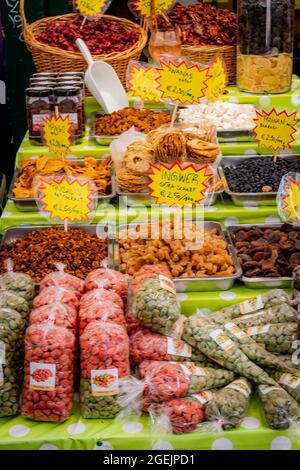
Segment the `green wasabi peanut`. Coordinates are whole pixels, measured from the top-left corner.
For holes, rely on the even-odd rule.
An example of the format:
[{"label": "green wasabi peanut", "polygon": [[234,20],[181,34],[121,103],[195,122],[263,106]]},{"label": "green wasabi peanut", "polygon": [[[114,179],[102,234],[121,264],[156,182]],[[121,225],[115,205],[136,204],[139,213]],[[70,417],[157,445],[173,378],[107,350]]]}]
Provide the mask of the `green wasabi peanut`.
[{"label": "green wasabi peanut", "polygon": [[33,299],[35,292],[35,286],[34,282],[31,277],[25,274],[17,272],[8,272],[1,275],[0,278],[0,285],[1,289],[5,289],[13,292],[19,295],[25,299],[25,300],[30,301]]},{"label": "green wasabi peanut", "polygon": [[261,384],[258,388],[259,396],[262,404],[266,423],[270,427],[274,429],[288,429],[292,423],[299,423],[300,419],[300,407],[296,401],[289,394],[289,393],[278,385],[274,387],[269,387]]},{"label": "green wasabi peanut", "polygon": [[291,354],[293,351],[293,344],[297,337],[297,323],[280,323],[276,324],[270,324],[254,327],[250,327],[245,330],[247,334],[253,338],[256,342],[264,344],[267,350],[271,352],[275,352],[287,354]]},{"label": "green wasabi peanut", "polygon": [[234,323],[241,328],[245,328],[264,325],[267,324],[288,323],[288,322],[292,323],[296,322],[296,311],[292,307],[287,304],[282,304],[273,307],[253,314],[241,316],[233,320]]},{"label": "green wasabi peanut", "polygon": [[0,289],[0,308],[9,308],[14,310],[20,313],[21,317],[27,322],[29,314],[29,305],[27,301],[21,296],[11,291],[3,289]]}]

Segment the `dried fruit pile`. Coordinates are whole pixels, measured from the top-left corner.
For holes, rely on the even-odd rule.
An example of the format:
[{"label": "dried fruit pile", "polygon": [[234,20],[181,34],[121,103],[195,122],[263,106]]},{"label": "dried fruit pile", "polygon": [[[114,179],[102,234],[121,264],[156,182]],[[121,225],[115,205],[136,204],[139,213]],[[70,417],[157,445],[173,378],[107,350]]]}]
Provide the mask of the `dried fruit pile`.
[{"label": "dried fruit pile", "polygon": [[87,20],[82,28],[82,16],[78,15],[73,19],[64,21],[58,21],[48,22],[47,26],[41,35],[37,37],[37,40],[50,46],[55,47],[72,52],[79,52],[76,43],[76,39],[80,38],[85,41],[92,54],[97,55],[104,55],[121,52],[125,51],[135,45],[139,38],[139,32],[138,28],[124,26],[117,21],[112,20],[108,18],[101,18],[99,21]]}]

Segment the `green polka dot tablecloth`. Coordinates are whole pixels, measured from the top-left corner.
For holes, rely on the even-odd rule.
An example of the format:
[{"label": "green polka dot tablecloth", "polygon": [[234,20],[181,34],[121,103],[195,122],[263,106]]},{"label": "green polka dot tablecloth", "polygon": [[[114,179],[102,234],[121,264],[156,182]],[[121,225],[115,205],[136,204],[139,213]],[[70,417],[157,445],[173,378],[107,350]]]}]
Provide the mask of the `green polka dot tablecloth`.
[{"label": "green polka dot tablecloth", "polygon": [[[255,105],[259,109],[264,109],[268,111],[274,107],[279,111],[284,109],[291,113],[300,107],[300,79],[294,75],[291,91],[289,93],[276,95],[258,95],[239,92],[235,86],[228,87],[228,93],[222,97],[222,101],[229,101],[235,103],[247,103]],[[89,118],[92,113],[99,110],[99,106],[95,99],[91,98],[87,98],[86,114],[88,119],[86,136],[80,144],[71,147],[71,154],[77,157],[81,157],[91,156],[98,157],[109,153],[109,147],[100,146],[90,137],[89,122]],[[272,153],[259,148],[255,142],[233,142],[221,144],[221,148],[223,155],[255,155],[259,153]],[[26,159],[47,152],[47,147],[33,145],[29,142],[28,135],[26,135],[18,151],[16,162],[17,167],[21,159]],[[300,127],[298,127],[299,131],[296,135],[295,141],[292,145],[292,150],[285,151],[282,153],[300,153]],[[145,107],[155,108],[159,109],[161,106],[146,105]],[[134,104],[131,98],[129,103]]]},{"label": "green polka dot tablecloth", "polygon": [[[77,401],[75,401],[74,413],[68,421],[62,424],[44,423],[37,423],[20,417],[10,418],[0,418],[0,450],[26,449],[33,450],[57,450],[61,449],[70,450],[147,450],[151,449],[162,450],[210,450],[247,450],[284,450],[295,449],[300,450],[300,440],[289,431],[274,431],[265,425],[261,407],[255,396],[251,401],[246,417],[238,429],[218,433],[198,431],[178,436],[174,435],[152,436],[149,427],[148,416],[143,416],[135,421],[121,422],[109,420],[88,420],[81,418]],[[207,314],[234,303],[243,301],[254,295],[264,292],[266,290],[249,290],[239,285],[226,292],[195,293],[178,294],[183,313],[188,316],[200,312]]]}]

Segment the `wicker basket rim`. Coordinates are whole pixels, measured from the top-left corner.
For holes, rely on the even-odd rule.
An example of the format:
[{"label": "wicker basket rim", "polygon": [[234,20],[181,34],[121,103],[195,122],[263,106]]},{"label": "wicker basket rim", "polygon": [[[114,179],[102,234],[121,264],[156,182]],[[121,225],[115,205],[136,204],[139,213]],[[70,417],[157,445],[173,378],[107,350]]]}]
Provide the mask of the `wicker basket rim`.
[{"label": "wicker basket rim", "polygon": [[[34,35],[35,29],[52,21],[64,21],[76,16],[76,13],[66,14],[66,15],[48,17],[36,21],[32,24],[28,25],[24,17],[23,26],[25,40],[29,48],[34,48],[42,50],[45,53],[49,53],[66,56],[70,59],[77,59],[82,58],[81,52],[74,52],[68,51],[39,42]],[[145,47],[148,38],[147,33],[140,25],[137,25],[131,21],[124,18],[120,18],[109,15],[102,16],[107,19],[111,19],[131,28],[138,29],[140,34],[137,42],[128,49],[119,52],[115,52],[108,54],[96,55],[92,54],[94,58],[101,60],[106,59],[124,59],[128,56],[132,55],[133,52],[137,50],[141,50]]]},{"label": "wicker basket rim", "polygon": [[222,49],[224,51],[228,50],[228,52],[231,51],[237,47],[236,45],[199,45],[195,46],[191,45],[182,45],[182,49],[195,50],[196,52],[200,50],[210,50],[214,49],[218,50]]}]

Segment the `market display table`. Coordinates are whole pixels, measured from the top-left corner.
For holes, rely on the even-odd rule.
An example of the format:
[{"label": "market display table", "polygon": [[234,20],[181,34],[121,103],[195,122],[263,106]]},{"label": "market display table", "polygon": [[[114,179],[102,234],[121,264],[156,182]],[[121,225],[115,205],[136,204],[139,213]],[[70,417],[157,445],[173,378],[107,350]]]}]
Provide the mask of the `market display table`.
[{"label": "market display table", "polygon": [[[222,97],[222,101],[229,101],[235,103],[246,103],[255,105],[259,109],[264,109],[269,112],[274,106],[277,111],[284,110],[291,112],[300,107],[300,80],[297,76],[293,76],[292,90],[288,93],[275,95],[259,95],[239,92],[236,87],[232,86],[228,87],[228,93]],[[80,144],[71,147],[71,154],[78,157],[82,157],[91,156],[98,157],[109,153],[109,147],[103,146],[99,146],[90,136],[89,122],[87,123],[87,129],[86,136]],[[255,142],[233,142],[221,144],[221,148],[223,155],[249,155],[261,153],[269,154],[273,152],[260,149]],[[29,141],[27,133],[19,149],[16,160],[16,167],[22,159],[26,159],[48,152],[47,147],[32,145]],[[91,114],[99,110],[99,106],[94,98],[87,98],[86,103],[86,114],[89,121]],[[292,145],[292,149],[282,153],[300,153],[300,127],[298,127],[299,131],[296,135],[295,141]],[[145,107],[156,109],[161,109],[160,105],[146,105]],[[129,103],[133,103],[132,98]]]}]

